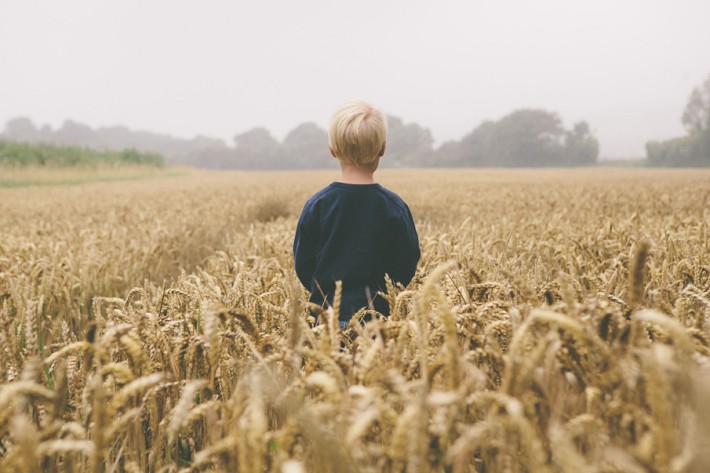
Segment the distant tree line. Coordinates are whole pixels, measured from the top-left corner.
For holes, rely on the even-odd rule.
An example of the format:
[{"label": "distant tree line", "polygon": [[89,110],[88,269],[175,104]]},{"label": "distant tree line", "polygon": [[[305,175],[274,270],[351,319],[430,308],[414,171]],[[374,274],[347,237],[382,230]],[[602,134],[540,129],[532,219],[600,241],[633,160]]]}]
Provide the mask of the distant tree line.
[{"label": "distant tree line", "polygon": [[650,165],[669,167],[691,167],[710,166],[710,75],[704,83],[693,89],[681,118],[682,123],[687,131],[688,135],[660,142],[652,141],[646,144],[647,157]]},{"label": "distant tree line", "polygon": [[579,122],[569,130],[565,130],[558,115],[543,110],[527,109],[514,112],[497,121],[486,121],[460,140],[445,143],[436,151],[432,165],[466,167],[470,166],[483,167],[522,167],[577,166],[594,165],[598,159],[599,149],[598,141],[591,133],[589,126],[586,122]]},{"label": "distant tree line", "polygon": [[131,149],[126,149],[118,151],[107,150],[101,151],[85,147],[69,146],[62,146],[43,144],[33,144],[17,142],[0,141],[0,166],[7,167],[26,167],[30,166],[45,167],[74,167],[109,166],[141,165],[161,167],[165,164],[162,156],[156,153],[142,152]]},{"label": "distant tree line", "polygon": [[167,135],[149,132],[132,130],[124,126],[104,127],[93,129],[86,125],[70,120],[65,121],[60,128],[53,130],[48,124],[38,128],[29,118],[16,118],[7,122],[5,129],[0,135],[0,140],[38,144],[79,147],[97,150],[106,150],[119,151],[127,149],[132,149],[144,152],[160,154],[171,164],[182,159],[191,152],[207,149],[226,147],[222,140],[199,136],[191,140],[177,138]]},{"label": "distant tree line", "polygon": [[[435,149],[431,131],[415,123],[405,123],[400,117],[388,116],[388,138],[386,155],[382,162],[382,167],[498,167],[581,166],[594,165],[598,159],[599,145],[586,122],[577,123],[569,130],[564,128],[558,115],[545,110],[528,109],[516,111],[497,121],[486,121],[458,141],[450,141]],[[133,131],[123,127],[106,127],[95,129],[73,121],[67,121],[56,131],[47,126],[38,127],[28,118],[16,118],[8,122],[0,139],[21,142],[80,146],[103,150],[118,150],[130,148],[163,155],[168,163],[215,169],[308,169],[337,167],[337,162],[329,155],[327,131],[311,122],[298,125],[280,143],[265,127],[257,127],[236,135],[232,146],[228,146],[223,140],[199,136],[191,140],[142,131]]]}]

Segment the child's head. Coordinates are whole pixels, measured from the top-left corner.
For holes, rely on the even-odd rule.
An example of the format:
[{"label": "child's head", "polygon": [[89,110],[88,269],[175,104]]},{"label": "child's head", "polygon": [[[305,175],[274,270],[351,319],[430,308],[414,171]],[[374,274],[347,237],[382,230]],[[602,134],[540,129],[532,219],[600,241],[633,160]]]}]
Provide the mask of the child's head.
[{"label": "child's head", "polygon": [[357,167],[373,171],[377,168],[380,158],[384,153],[387,131],[387,122],[382,112],[363,100],[354,100],[346,103],[337,110],[331,118],[329,130],[329,147],[332,154],[342,162],[350,163]]}]

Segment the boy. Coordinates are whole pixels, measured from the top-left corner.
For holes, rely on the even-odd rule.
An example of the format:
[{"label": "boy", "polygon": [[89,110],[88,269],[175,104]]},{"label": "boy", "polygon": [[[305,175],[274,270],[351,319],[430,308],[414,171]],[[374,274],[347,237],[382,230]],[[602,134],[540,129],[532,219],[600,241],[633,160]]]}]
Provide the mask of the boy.
[{"label": "boy", "polygon": [[407,286],[414,275],[420,255],[418,237],[410,210],[400,197],[375,182],[373,176],[385,151],[387,127],[384,115],[366,101],[350,101],[337,110],[330,121],[329,134],[329,148],[331,155],[339,161],[342,173],[340,179],[315,194],[306,202],[299,220],[294,241],[294,255],[296,272],[301,282],[310,292],[310,301],[322,306],[332,305],[336,281],[342,281],[342,295],[339,319],[341,328],[347,327],[351,316],[361,308],[372,309],[389,316],[389,305],[377,291],[385,292],[385,273],[394,281]]}]

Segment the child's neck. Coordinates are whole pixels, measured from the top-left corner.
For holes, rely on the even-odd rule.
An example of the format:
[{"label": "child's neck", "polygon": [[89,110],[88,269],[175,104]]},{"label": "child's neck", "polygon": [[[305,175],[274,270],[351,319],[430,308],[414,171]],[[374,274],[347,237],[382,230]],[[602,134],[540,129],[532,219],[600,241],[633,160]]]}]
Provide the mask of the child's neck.
[{"label": "child's neck", "polygon": [[341,165],[341,175],[340,182],[350,184],[370,184],[374,183],[374,172],[348,165]]}]

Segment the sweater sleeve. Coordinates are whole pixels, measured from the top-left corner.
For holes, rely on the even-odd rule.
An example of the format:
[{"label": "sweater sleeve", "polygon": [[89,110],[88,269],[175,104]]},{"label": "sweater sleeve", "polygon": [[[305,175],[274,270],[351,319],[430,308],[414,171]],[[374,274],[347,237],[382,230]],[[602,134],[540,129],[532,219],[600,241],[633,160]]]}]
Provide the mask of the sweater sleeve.
[{"label": "sweater sleeve", "polygon": [[418,236],[413,219],[409,209],[406,205],[400,218],[395,221],[395,226],[392,233],[393,237],[392,267],[389,272],[390,277],[395,281],[407,286],[411,281],[416,271],[417,264],[420,258],[420,249]]},{"label": "sweater sleeve", "polygon": [[310,291],[315,270],[316,261],[316,248],[318,240],[318,228],[313,213],[313,207],[307,203],[304,207],[298,222],[293,246],[295,269],[298,277],[304,287]]}]

